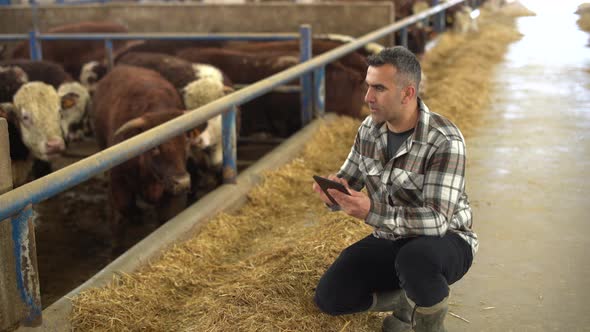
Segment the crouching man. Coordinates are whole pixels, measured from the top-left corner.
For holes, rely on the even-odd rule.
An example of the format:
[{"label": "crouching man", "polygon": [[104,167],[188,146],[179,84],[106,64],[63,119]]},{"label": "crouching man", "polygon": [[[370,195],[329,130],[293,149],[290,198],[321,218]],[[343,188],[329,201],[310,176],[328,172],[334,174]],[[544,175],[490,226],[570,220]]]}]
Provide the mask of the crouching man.
[{"label": "crouching man", "polygon": [[[465,190],[466,147],[464,139],[459,129],[448,119],[431,111],[418,96],[421,68],[415,54],[400,46],[386,49],[368,59],[369,66],[366,77],[367,91],[365,98],[372,112],[360,126],[349,156],[338,173],[328,177],[347,186],[350,196],[333,189],[328,191],[338,204],[334,206],[316,183],[313,188],[327,205],[334,209],[340,209],[374,227],[372,234],[345,249],[320,279],[316,289],[315,301],[320,310],[332,316],[367,311],[394,312],[383,321],[383,331],[445,331],[443,323],[448,310],[449,286],[463,277],[469,269],[478,246],[477,236],[472,230],[472,213]],[[359,191],[366,186],[368,194]]]}]

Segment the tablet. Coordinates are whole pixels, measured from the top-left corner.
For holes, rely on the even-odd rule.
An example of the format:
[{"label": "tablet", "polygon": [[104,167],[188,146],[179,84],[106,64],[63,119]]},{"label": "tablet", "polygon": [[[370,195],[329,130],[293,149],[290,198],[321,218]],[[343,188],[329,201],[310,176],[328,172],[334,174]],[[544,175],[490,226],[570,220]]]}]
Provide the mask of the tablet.
[{"label": "tablet", "polygon": [[349,191],[348,191],[344,185],[340,183],[320,176],[314,175],[313,178],[318,184],[322,190],[334,205],[338,205],[338,204],[331,196],[328,192],[328,189],[335,189],[339,191],[348,195],[350,195]]}]

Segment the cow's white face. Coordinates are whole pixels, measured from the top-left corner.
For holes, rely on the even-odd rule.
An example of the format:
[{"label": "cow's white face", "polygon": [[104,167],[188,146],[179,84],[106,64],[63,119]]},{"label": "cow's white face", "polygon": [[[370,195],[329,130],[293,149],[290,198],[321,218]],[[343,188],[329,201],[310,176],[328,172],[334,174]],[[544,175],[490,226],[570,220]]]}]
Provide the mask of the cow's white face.
[{"label": "cow's white face", "polygon": [[60,113],[61,117],[60,124],[63,135],[67,141],[71,141],[79,139],[83,133],[83,129],[78,130],[72,130],[72,126],[82,123],[86,115],[86,110],[88,109],[90,101],[90,96],[87,89],[77,82],[68,82],[63,84],[58,88],[57,93],[60,99],[61,103]]},{"label": "cow's white face", "polygon": [[185,105],[188,110],[193,110],[213,101],[224,96],[225,94],[223,82],[215,77],[211,76],[209,76],[193,81],[183,88],[182,94]]},{"label": "cow's white face", "polygon": [[96,61],[92,61],[83,65],[80,74],[79,80],[88,90],[92,91],[95,87],[99,79],[96,70],[100,64]]},{"label": "cow's white face", "polygon": [[52,86],[39,82],[31,82],[25,84],[18,90],[13,99],[16,113],[20,127],[22,140],[36,158],[43,160],[49,160],[63,152],[65,148],[64,142],[60,126],[60,101],[56,91]]},{"label": "cow's white face", "polygon": [[198,64],[196,63],[192,65],[195,73],[195,77],[198,79],[207,78],[209,78],[223,82],[223,75],[221,71],[217,68],[213,66],[206,64]]}]

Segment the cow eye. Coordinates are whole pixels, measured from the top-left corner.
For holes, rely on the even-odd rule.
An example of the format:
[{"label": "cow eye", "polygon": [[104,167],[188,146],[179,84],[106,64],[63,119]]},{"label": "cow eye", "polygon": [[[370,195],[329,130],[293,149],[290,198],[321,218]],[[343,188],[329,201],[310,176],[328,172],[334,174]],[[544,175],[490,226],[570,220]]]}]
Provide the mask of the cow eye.
[{"label": "cow eye", "polygon": [[21,114],[21,122],[26,125],[29,126],[32,124],[32,119],[28,112],[23,111]]}]

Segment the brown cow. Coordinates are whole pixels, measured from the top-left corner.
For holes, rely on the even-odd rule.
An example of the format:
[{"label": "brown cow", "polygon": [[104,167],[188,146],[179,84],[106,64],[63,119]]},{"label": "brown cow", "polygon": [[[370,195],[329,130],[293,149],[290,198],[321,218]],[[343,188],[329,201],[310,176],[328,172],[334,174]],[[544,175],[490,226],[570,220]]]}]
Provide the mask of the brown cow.
[{"label": "brown cow", "polygon": [[[115,145],[129,138],[183,114],[182,102],[175,88],[155,71],[131,66],[117,66],[100,81],[95,92],[96,101],[92,105],[92,113],[97,141],[102,149]],[[154,148],[111,169],[110,174],[110,195],[112,207],[111,227],[113,234],[113,249],[119,251],[123,235],[122,220],[133,220],[139,216],[136,199],[140,199],[148,203],[156,206],[161,224],[185,207],[187,193],[190,188],[190,177],[186,169],[187,153],[187,143],[184,133],[171,139]]]},{"label": "brown cow", "polygon": [[[42,53],[43,59],[53,61],[61,64],[68,73],[73,77],[78,78],[82,67],[86,63],[95,60],[100,60],[104,59],[106,52],[103,41],[93,41],[77,40],[73,41],[59,40],[54,41],[46,41],[42,42]],[[49,29],[46,33],[122,33],[129,32],[127,28],[119,23],[104,21],[88,21],[59,26]],[[29,58],[30,53],[28,40],[18,44],[12,53],[11,58],[15,59],[19,58],[24,59]],[[125,46],[126,41],[113,41],[113,48],[116,50]]]},{"label": "brown cow", "polygon": [[[223,48],[254,54],[260,54],[289,55],[295,59],[294,61],[299,62],[299,40],[292,40],[288,41],[258,42],[234,42],[227,45]],[[367,67],[366,60],[362,53],[353,52],[344,56],[337,60],[344,65],[359,72],[366,73]],[[343,42],[339,40],[330,40],[323,37],[313,39],[312,46],[313,56],[316,56],[343,45]],[[182,52],[177,53],[181,54]]]},{"label": "brown cow", "polygon": [[[274,52],[270,54],[255,54],[232,50],[212,48],[205,49],[186,49],[178,53],[179,56],[193,62],[210,63],[224,72],[235,82],[249,84],[260,80],[296,65],[299,61],[297,53],[287,52]],[[301,128],[299,93],[270,93],[243,105],[242,106],[241,122],[242,120],[241,134],[248,135],[261,131],[268,132],[275,136],[286,137]],[[359,118],[363,102],[363,90],[364,74],[339,62],[334,62],[327,66],[326,73],[326,110]]]}]

